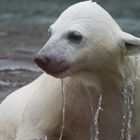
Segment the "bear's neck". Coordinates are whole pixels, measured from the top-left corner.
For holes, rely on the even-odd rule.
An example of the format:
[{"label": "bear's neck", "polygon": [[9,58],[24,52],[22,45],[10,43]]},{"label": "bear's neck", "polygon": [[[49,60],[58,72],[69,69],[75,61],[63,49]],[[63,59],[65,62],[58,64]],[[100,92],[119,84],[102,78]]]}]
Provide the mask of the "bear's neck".
[{"label": "bear's neck", "polygon": [[108,92],[108,93],[116,91],[117,92],[121,92],[123,89],[125,84],[128,83],[130,82],[128,81],[134,81],[136,77],[136,75],[135,75],[137,67],[135,63],[137,63],[134,61],[136,61],[134,57],[124,57],[123,60],[124,61],[120,64],[119,64],[118,68],[115,68],[115,70],[111,70],[109,71],[103,70],[98,72],[86,71],[81,72],[73,75],[72,77],[73,79],[77,79],[87,85],[95,88],[103,92]]},{"label": "bear's neck", "polygon": [[[79,92],[78,98],[80,98],[80,95],[83,94],[88,96],[88,95],[90,91],[91,97],[91,101],[94,107],[98,104],[100,95],[102,95],[101,109],[102,107],[104,111],[100,111],[100,114],[98,119],[99,127],[103,129],[98,131],[102,134],[101,139],[112,139],[116,136],[116,140],[121,138],[120,137],[120,130],[124,129],[123,128],[123,118],[124,114],[123,110],[124,106],[124,98],[123,94],[125,86],[129,86],[131,80],[133,85],[133,83],[135,67],[134,63],[131,60],[127,59],[123,65],[122,63],[122,69],[116,73],[111,72],[105,73],[106,72],[101,73],[95,77],[96,76],[91,73],[82,73],[78,78],[77,82],[74,77],[73,79],[72,77],[73,85],[75,81],[77,84],[78,82],[82,85],[78,87],[83,89]],[[97,110],[95,107],[94,112],[94,117],[95,115]],[[77,88],[78,86],[74,87]]]},{"label": "bear's neck", "polygon": [[116,73],[110,72],[107,73],[103,71],[101,74],[101,72],[96,74],[94,74],[91,72],[82,72],[76,75],[77,76],[72,76],[73,81],[82,82],[84,86],[85,85],[89,87],[93,87],[97,90],[95,91],[99,91],[103,93],[104,92],[108,92],[108,93],[116,91],[117,93],[117,91],[121,91],[123,87],[123,78],[121,72]]},{"label": "bear's neck", "polygon": [[[73,114],[77,114],[77,112],[80,112],[80,114],[79,121],[81,120],[81,124],[84,122],[92,124],[92,123],[91,119],[95,119],[96,117],[99,127],[100,139],[104,140],[105,139],[113,139],[114,137],[118,138],[114,140],[118,140],[120,135],[120,131],[122,127],[121,124],[123,116],[122,107],[123,102],[121,94],[121,90],[122,90],[119,86],[121,79],[116,76],[116,77],[112,78],[112,74],[107,77],[102,77],[102,79],[98,79],[91,75],[90,76],[86,75],[85,76],[84,78],[88,78],[88,80],[75,78],[76,77],[72,77],[68,80],[67,85],[63,84],[65,85],[65,89],[66,101],[68,102],[66,106],[66,114],[69,114],[69,110]],[[83,132],[90,130],[89,128],[83,127]],[[104,110],[99,110],[99,114],[97,115],[98,110],[99,106]],[[86,114],[84,119],[81,119],[83,118],[82,113]],[[72,107],[68,104],[71,103],[74,105]],[[100,100],[101,98],[100,97],[102,96],[102,100]],[[76,130],[80,131],[77,129],[76,129]]]}]

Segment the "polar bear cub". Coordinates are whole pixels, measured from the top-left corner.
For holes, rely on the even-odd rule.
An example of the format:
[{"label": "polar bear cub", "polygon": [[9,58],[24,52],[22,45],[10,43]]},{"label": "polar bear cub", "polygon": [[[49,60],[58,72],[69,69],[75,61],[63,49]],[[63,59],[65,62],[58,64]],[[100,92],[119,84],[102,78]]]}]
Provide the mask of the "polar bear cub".
[{"label": "polar bear cub", "polygon": [[[28,85],[18,90],[11,94],[4,100],[0,106],[0,140],[46,140],[46,136],[48,140],[58,140],[61,132],[62,117],[62,108],[63,106],[62,93],[65,93],[65,120],[62,140],[88,140],[91,138],[97,138],[100,140],[118,140],[122,138],[126,139],[131,138],[134,140],[140,139],[140,123],[139,119],[140,115],[140,94],[139,67],[139,63],[135,66],[134,59],[135,54],[139,58],[138,54],[140,50],[140,39],[122,31],[119,26],[107,12],[95,2],[85,1],[73,5],[64,11],[53,25],[51,25],[49,30],[50,38],[41,50],[36,54],[35,61],[39,67],[43,69],[45,73]],[[135,95],[132,94],[127,96],[129,97],[134,96],[134,104],[126,104],[132,108],[132,117],[129,118],[130,124],[130,128],[125,121],[123,109],[124,105],[123,90],[128,87],[133,87],[131,91],[135,91]],[[98,102],[99,97],[102,97],[101,108],[103,109],[99,111],[97,118]],[[94,123],[95,120],[95,115],[98,123]],[[94,129],[98,129],[98,133]],[[131,114],[125,116],[126,118]]]}]

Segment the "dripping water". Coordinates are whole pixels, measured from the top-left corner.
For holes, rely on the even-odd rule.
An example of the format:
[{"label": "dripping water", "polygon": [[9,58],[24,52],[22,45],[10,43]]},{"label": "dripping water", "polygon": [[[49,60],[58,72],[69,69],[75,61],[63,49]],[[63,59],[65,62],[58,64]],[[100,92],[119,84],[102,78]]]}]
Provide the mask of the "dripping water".
[{"label": "dripping water", "polygon": [[121,132],[121,140],[131,140],[132,130],[132,125],[133,113],[134,97],[135,92],[135,88],[134,84],[136,80],[137,70],[138,59],[139,58],[135,57],[134,67],[135,69],[132,74],[132,79],[128,79],[128,78],[125,72],[125,67],[122,74],[123,78],[123,83],[124,85],[122,94],[123,96],[123,118],[122,123],[123,121]]},{"label": "dripping water", "polygon": [[59,138],[59,140],[62,140],[64,132],[65,122],[65,98],[64,85],[64,81],[65,80],[61,79],[62,91],[62,121],[61,130]]},{"label": "dripping water", "polygon": [[85,88],[88,94],[89,102],[90,109],[91,113],[91,116],[92,120],[90,121],[92,121],[90,129],[90,136],[91,134],[90,139],[93,140],[94,140],[94,111],[93,107],[91,94],[87,86],[85,84]]},{"label": "dripping water", "polygon": [[99,126],[98,122],[99,116],[100,111],[103,110],[101,106],[102,104],[102,95],[101,93],[97,102],[98,103],[97,108],[98,109],[94,112],[93,106],[92,102],[93,103],[92,99],[92,95],[90,95],[94,93],[93,92],[92,93],[86,85],[85,84],[85,88],[88,94],[89,100],[89,104],[91,112],[92,124],[91,122],[90,135],[91,135],[90,139],[93,140],[99,140]]},{"label": "dripping water", "polygon": [[102,100],[102,95],[101,93],[99,99],[98,103],[97,110],[95,114],[94,124],[95,128],[95,140],[99,140],[99,126],[98,122],[99,114],[100,110],[104,110],[101,108]]}]

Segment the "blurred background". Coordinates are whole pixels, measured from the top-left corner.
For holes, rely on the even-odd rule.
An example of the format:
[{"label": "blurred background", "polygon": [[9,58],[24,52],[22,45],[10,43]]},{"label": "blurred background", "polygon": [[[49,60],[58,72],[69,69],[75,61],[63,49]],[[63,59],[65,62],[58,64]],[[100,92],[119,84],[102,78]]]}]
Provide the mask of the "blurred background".
[{"label": "blurred background", "polygon": [[[9,93],[24,85],[25,85],[34,79],[41,74],[41,70],[34,64],[33,59],[35,53],[44,45],[48,38],[47,32],[49,26],[53,23],[63,10],[70,6],[70,5],[80,1],[81,0],[0,0],[0,101],[4,99]],[[103,6],[117,21],[124,30],[137,36],[140,36],[140,0],[96,0],[99,4]]]}]

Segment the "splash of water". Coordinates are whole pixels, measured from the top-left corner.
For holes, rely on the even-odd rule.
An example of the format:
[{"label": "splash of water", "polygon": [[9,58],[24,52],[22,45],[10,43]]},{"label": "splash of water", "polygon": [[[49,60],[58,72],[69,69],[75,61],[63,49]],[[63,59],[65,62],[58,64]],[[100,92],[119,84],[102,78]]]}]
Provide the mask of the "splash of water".
[{"label": "splash of water", "polygon": [[126,140],[124,139],[131,140],[131,135],[132,125],[133,109],[133,95],[134,87],[131,85],[128,86],[128,88],[127,86],[123,92],[123,112],[124,110],[123,117],[123,127],[121,131],[121,140]]},{"label": "splash of water", "polygon": [[91,134],[90,139],[93,140],[94,140],[94,111],[93,107],[91,94],[87,86],[85,84],[85,88],[88,94],[89,100],[89,104],[91,112],[92,124],[91,122],[90,132],[90,136]]},{"label": "splash of water", "polygon": [[131,140],[132,130],[132,125],[133,113],[134,97],[135,92],[135,88],[134,84],[136,80],[137,70],[138,59],[139,58],[135,57],[135,61],[134,66],[135,64],[135,70],[134,70],[132,75],[132,79],[127,79],[127,77],[124,72],[122,75],[123,77],[123,82],[124,86],[122,94],[123,96],[123,122],[121,132],[121,140]]},{"label": "splash of water", "polygon": [[88,94],[89,100],[89,104],[91,112],[91,116],[92,120],[90,131],[91,136],[90,139],[93,140],[99,140],[99,126],[98,122],[99,116],[100,111],[103,110],[101,106],[102,104],[102,95],[101,93],[97,102],[98,103],[97,108],[96,112],[95,110],[94,112],[93,106],[92,95],[90,94],[94,94],[94,93],[93,89],[91,92],[89,89],[87,85],[85,85],[85,88]]},{"label": "splash of water", "polygon": [[95,130],[95,140],[99,140],[99,126],[98,122],[99,114],[100,110],[103,110],[101,106],[102,102],[102,95],[101,93],[99,99],[98,103],[97,110],[95,114],[94,122]]},{"label": "splash of water", "polygon": [[65,122],[65,96],[64,87],[64,83],[63,79],[61,79],[62,89],[62,102],[63,100],[62,105],[62,119],[61,132],[59,138],[59,140],[62,140],[64,132]]}]

